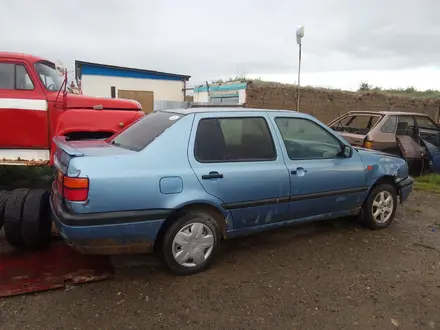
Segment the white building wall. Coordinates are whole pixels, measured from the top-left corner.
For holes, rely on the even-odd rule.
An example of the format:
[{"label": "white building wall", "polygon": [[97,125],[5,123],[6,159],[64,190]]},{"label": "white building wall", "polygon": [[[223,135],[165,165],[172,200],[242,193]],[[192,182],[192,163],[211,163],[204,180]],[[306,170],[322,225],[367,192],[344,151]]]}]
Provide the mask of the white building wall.
[{"label": "white building wall", "polygon": [[[204,91],[202,92],[194,92],[194,102],[210,102],[208,92]],[[238,90],[239,98],[239,103],[240,105],[245,103],[246,101],[246,89],[240,89],[242,90]],[[213,95],[217,93],[212,93]]]},{"label": "white building wall", "polygon": [[154,92],[154,100],[171,101],[184,101],[184,95],[182,90],[184,87],[184,82],[171,80],[148,79],[117,77],[108,76],[90,75],[82,74],[81,85],[83,94],[86,95],[102,97],[111,97],[111,86],[115,86],[116,90],[116,98],[118,94],[117,90],[127,90],[150,91]]},{"label": "white building wall", "polygon": [[239,103],[240,105],[246,103],[246,89],[243,89],[238,91],[239,95]]},{"label": "white building wall", "polygon": [[194,99],[193,97],[194,102],[209,102],[209,97],[208,92],[195,92],[194,95]]}]

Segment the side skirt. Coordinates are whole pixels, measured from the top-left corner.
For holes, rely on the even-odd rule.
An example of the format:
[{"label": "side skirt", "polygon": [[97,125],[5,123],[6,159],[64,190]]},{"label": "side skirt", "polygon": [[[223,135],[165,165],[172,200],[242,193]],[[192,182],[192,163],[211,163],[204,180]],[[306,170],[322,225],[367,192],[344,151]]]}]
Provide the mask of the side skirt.
[{"label": "side skirt", "polygon": [[338,218],[358,215],[361,211],[361,207],[359,207],[354,209],[324,214],[303,218],[292,219],[280,222],[271,223],[258,226],[254,226],[235,230],[228,231],[226,234],[226,238],[234,238],[242,236],[250,235],[258,233],[264,231],[272,229],[300,224],[317,221],[328,220]]}]

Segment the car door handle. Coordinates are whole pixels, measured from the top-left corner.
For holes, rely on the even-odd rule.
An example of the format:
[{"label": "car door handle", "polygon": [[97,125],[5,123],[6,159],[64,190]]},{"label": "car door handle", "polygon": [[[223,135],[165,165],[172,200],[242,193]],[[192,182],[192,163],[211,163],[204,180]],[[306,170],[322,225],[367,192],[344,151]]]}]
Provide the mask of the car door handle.
[{"label": "car door handle", "polygon": [[221,174],[216,171],[211,171],[213,172],[208,172],[210,173],[206,175],[202,175],[202,179],[206,180],[207,179],[223,178],[223,174]]},{"label": "car door handle", "polygon": [[297,167],[296,169],[292,169],[291,172],[291,174],[295,175],[300,174],[297,172],[301,172],[305,173],[308,171],[302,167]]}]

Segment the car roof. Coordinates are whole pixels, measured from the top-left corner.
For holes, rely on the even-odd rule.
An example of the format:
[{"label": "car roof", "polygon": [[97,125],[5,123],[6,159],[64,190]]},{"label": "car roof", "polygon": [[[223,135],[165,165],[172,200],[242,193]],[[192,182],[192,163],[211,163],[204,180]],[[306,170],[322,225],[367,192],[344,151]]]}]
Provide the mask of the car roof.
[{"label": "car roof", "polygon": [[427,114],[421,113],[412,112],[396,111],[350,111],[346,114],[363,114],[382,115],[384,116],[389,115],[405,115],[424,116],[428,116]]},{"label": "car roof", "polygon": [[36,62],[42,61],[47,62],[51,62],[43,58],[29,54],[24,53],[20,53],[8,52],[0,51],[0,57],[13,58],[19,60],[27,60],[33,63]]},{"label": "car roof", "polygon": [[309,115],[304,113],[298,112],[292,110],[274,109],[259,109],[255,108],[233,107],[196,107],[194,108],[182,108],[162,110],[156,110],[159,111],[182,114],[184,115],[196,113],[222,113],[226,112],[230,113],[239,112],[258,113],[271,112],[275,112],[292,114],[292,113],[299,117],[312,117]]}]

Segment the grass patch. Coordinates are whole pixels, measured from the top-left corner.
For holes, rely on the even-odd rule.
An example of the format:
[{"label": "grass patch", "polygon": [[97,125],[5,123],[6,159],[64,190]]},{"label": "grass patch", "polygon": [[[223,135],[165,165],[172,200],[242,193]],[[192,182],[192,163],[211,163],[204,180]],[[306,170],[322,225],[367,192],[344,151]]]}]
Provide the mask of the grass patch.
[{"label": "grass patch", "polygon": [[438,193],[440,194],[440,174],[430,174],[428,175],[419,177],[415,179],[415,189],[418,190],[429,192]]}]

